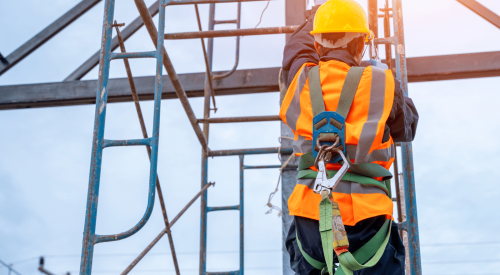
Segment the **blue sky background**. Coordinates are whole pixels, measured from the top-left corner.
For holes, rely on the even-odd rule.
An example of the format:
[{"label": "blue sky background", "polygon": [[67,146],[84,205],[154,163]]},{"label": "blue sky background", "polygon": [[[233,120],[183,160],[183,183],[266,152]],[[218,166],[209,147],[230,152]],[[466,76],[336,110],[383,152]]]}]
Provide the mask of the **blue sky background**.
[{"label": "blue sky background", "polygon": [[[500,78],[490,78],[410,84],[409,91],[419,111],[420,121],[414,148],[418,209],[424,274],[500,274],[499,199],[498,138],[500,126],[497,122]],[[22,274],[37,274],[38,256],[46,256],[46,269],[57,274],[78,272],[87,192],[94,111],[94,105],[0,111],[0,260],[10,263]],[[491,51],[498,51],[500,43],[500,30],[490,24],[455,1],[403,1],[407,53],[409,57]],[[145,148],[107,148],[104,153],[97,225],[97,234],[114,234],[128,229],[141,218],[146,205],[149,164]],[[164,100],[162,104],[159,162],[158,170],[171,220],[200,189],[200,147],[178,100]],[[100,47],[103,6],[101,2],[95,7],[16,66],[0,77],[0,85],[61,81]],[[281,220],[274,214],[265,216],[267,197],[274,188],[278,175],[278,170],[245,171],[245,274],[279,274],[281,269]],[[0,51],[5,57],[76,4],[79,0],[55,0],[48,2],[29,0],[22,2],[1,0]],[[139,233],[123,241],[96,245],[93,270],[95,274],[120,273],[164,227],[158,200],[152,218]],[[238,266],[238,213],[210,213],[208,225],[208,271],[235,270]],[[212,125],[210,133],[210,148],[214,150],[278,146],[279,122]],[[197,274],[199,242],[199,202],[196,202],[172,228],[182,274]],[[238,201],[238,157],[223,157],[209,161],[209,180],[218,183],[208,192],[210,206],[235,205]],[[280,66],[285,35],[242,37],[239,69]],[[218,117],[278,114],[278,93],[217,97]],[[142,137],[133,103],[108,104],[105,138],[128,139]],[[166,47],[178,73],[204,72],[204,63],[199,39],[183,41],[166,41]],[[163,238],[144,260],[130,274],[174,274],[167,238]],[[167,7],[166,31],[173,32],[198,30],[193,6]],[[234,62],[234,38],[218,38],[215,43],[214,70],[228,70]],[[271,1],[260,27],[284,26],[284,1]],[[242,28],[254,28],[266,3],[243,3]],[[116,0],[115,17],[118,22],[130,23],[138,14],[132,0]],[[154,48],[143,27],[125,43],[128,51],[148,51]],[[130,60],[134,76],[154,75],[154,60]],[[233,19],[236,15],[236,4],[217,5],[216,19]],[[245,164],[275,164],[279,162],[276,155],[246,157]],[[152,101],[141,102],[149,133],[152,126]],[[109,77],[126,77],[122,61],[113,61]],[[198,118],[203,116],[202,98],[189,99]],[[485,5],[500,15],[500,2],[493,0],[480,0]],[[208,5],[200,5],[202,21],[207,30]],[[97,68],[86,75],[85,79],[96,79]],[[8,274],[7,268],[0,267],[0,274]],[[458,245],[462,243],[479,243],[474,245]],[[456,245],[438,246],[443,243]]]}]

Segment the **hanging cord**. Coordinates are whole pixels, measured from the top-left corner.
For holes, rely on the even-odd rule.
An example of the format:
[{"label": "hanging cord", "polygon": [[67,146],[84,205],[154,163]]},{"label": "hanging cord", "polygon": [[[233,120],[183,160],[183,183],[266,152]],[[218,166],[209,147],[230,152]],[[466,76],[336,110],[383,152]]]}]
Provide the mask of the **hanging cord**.
[{"label": "hanging cord", "polygon": [[264,14],[269,5],[270,1],[271,0],[268,0],[267,4],[263,11],[262,10],[262,14],[261,14],[259,22],[255,27],[256,28],[259,26],[262,20]]},{"label": "hanging cord", "polygon": [[[282,214],[282,209],[272,204],[271,201],[278,190],[283,171],[287,166],[291,160],[296,156],[292,153],[286,162],[284,163],[280,169],[280,172],[275,190],[271,193],[270,193],[267,205],[270,209],[264,214],[268,214],[272,213],[273,209],[279,211],[278,215],[279,218]],[[281,146],[280,146],[278,150],[278,157],[281,162]],[[294,140],[294,138],[281,136],[279,139],[281,144],[281,140],[282,138]]]}]

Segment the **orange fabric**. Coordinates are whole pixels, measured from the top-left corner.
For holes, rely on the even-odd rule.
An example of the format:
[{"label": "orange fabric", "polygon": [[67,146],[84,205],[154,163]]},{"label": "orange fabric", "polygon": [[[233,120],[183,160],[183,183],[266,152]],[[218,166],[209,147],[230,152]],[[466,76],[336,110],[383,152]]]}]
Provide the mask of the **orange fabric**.
[{"label": "orange fabric", "polygon": [[[338,203],[344,225],[353,226],[359,221],[376,216],[385,215],[392,218],[393,208],[393,202],[387,195],[378,193],[370,194],[346,194],[333,192],[332,195],[334,201]],[[304,217],[312,219],[319,220],[319,204],[321,201],[321,195],[315,193],[305,185],[297,184],[289,199],[288,204],[290,215]]]},{"label": "orange fabric", "polygon": [[[299,135],[308,140],[312,140],[313,114],[311,105],[308,78],[305,82],[299,96],[296,95],[301,73],[305,73],[305,68],[315,66],[313,63],[305,63],[294,78],[284,98],[280,111],[280,117],[288,125],[295,123],[296,130],[291,127],[296,139]],[[382,215],[392,216],[393,201],[384,194],[349,194],[333,193],[334,199],[339,205],[343,220],[345,225],[354,225],[361,220],[372,217]],[[363,73],[350,110],[346,120],[346,145],[358,145],[363,128],[368,119],[372,81],[372,67],[367,67]],[[326,111],[335,111],[339,103],[340,96],[345,79],[350,68],[347,64],[339,61],[332,60],[319,63],[321,84]],[[318,207],[322,197],[315,193],[305,185],[297,184],[288,202],[290,215],[300,216],[319,220],[319,211]],[[375,137],[369,148],[368,154],[375,150],[386,149],[393,146],[393,140],[391,136],[387,142],[382,143],[385,125],[393,106],[395,85],[393,76],[391,71],[385,69],[385,95],[382,116],[376,125]],[[289,109],[300,109],[300,114],[297,113],[295,117],[290,117],[297,121],[287,121],[287,113]],[[391,167],[394,159],[392,158],[387,161],[373,161],[387,169]],[[327,164],[326,169],[331,170],[340,170],[340,164]],[[296,99],[300,97],[300,103]],[[314,167],[309,168],[318,171]]]}]

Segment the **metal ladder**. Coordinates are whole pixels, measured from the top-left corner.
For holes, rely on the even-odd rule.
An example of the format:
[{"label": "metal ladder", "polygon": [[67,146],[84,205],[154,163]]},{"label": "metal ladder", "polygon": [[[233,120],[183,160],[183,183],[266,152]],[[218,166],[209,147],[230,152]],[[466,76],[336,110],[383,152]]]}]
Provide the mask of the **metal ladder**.
[{"label": "metal ladder", "polygon": [[[401,146],[404,188],[404,200],[405,208],[403,211],[401,200],[397,152],[395,159],[394,166],[398,214],[399,226],[400,230],[405,231],[408,238],[407,250],[409,255],[409,262],[406,263],[407,267],[407,273],[414,275],[422,275],[420,249],[416,197],[412,144],[410,143],[402,143],[398,145]],[[379,10],[385,13],[379,17],[384,17],[384,38],[376,38],[374,41],[375,45],[385,45],[386,59],[390,69],[392,70],[392,44],[395,48],[395,67],[396,77],[400,82],[404,95],[408,97],[408,80],[403,19],[402,6],[402,0],[392,0],[392,8],[389,8],[389,1],[385,0],[385,8]],[[378,29],[378,12],[376,0],[369,0],[369,8],[370,28],[374,29]],[[391,33],[390,16],[393,20],[394,36],[391,37]],[[402,216],[404,210],[406,215],[406,221]]]},{"label": "metal ladder", "polygon": [[[148,220],[152,212],[155,194],[155,183],[157,186],[166,226],[144,251],[132,262],[122,274],[127,274],[151,249],[166,233],[170,237],[170,228],[193,203],[199,196],[206,195],[206,190],[214,184],[203,181],[202,189],[169,224],[161,197],[157,172],[159,127],[162,87],[162,65],[166,69],[170,80],[203,149],[204,156],[216,153],[208,149],[208,126],[206,132],[198,125],[199,121],[195,116],[187,96],[164,47],[164,39],[170,39],[164,34],[165,18],[165,9],[167,5],[176,5],[195,4],[197,11],[197,4],[210,4],[214,11],[214,3],[223,3],[238,2],[238,18],[235,23],[239,30],[241,14],[241,2],[264,1],[259,0],[159,0],[153,5],[158,5],[159,11],[158,31],[155,26],[150,13],[143,0],[134,0],[147,30],[156,47],[156,51],[128,53],[124,52],[123,41],[117,31],[122,53],[111,53],[112,28],[124,25],[122,24],[113,24],[113,19],[115,0],[106,0],[104,6],[104,14],[96,104],[89,184],[86,211],[80,270],[81,275],[91,274],[92,266],[94,245],[98,243],[121,240],[131,236],[139,231]],[[148,199],[146,210],[143,216],[135,226],[124,232],[112,235],[99,235],[95,234],[102,154],[104,148],[115,146],[146,146],[150,152],[150,173]],[[109,72],[111,60],[118,59],[126,60],[130,58],[156,58],[156,70],[154,102],[153,134],[148,139],[144,126],[142,128],[145,138],[130,140],[104,140],[104,133],[108,88]],[[209,113],[204,117],[209,118],[210,106],[209,95],[213,93],[211,69],[206,61],[209,79],[210,89],[206,88],[205,99],[205,113]],[[139,117],[142,126],[143,122],[137,96],[129,68],[126,63],[128,77]],[[290,32],[294,29],[278,27],[265,29],[250,30],[252,34]],[[235,65],[232,70],[222,75],[215,76],[216,79],[227,77],[235,71],[238,63],[239,55],[239,37],[238,39]],[[180,274],[175,256],[175,251],[172,251],[177,274]],[[269,117],[262,121],[270,121]],[[218,23],[230,23],[234,22],[222,22]],[[277,120],[274,116],[271,120]]]},{"label": "metal ladder", "polygon": [[[94,247],[97,243],[121,240],[131,236],[140,230],[146,223],[151,215],[154,203],[157,172],[159,130],[162,84],[162,77],[165,12],[166,0],[160,0],[157,47],[156,51],[128,53],[111,53],[111,46],[115,0],[106,0],[104,13],[100,61],[95,114],[91,160],[90,176],[85,221],[80,274],[91,274]],[[150,176],[149,181],[148,203],[144,215],[134,227],[122,233],[111,235],[95,235],[99,189],[102,158],[103,149],[116,146],[151,146]],[[155,84],[153,130],[152,137],[148,138],[131,140],[110,140],[104,139],[105,122],[110,64],[112,60],[127,58],[153,58],[157,60]]]}]

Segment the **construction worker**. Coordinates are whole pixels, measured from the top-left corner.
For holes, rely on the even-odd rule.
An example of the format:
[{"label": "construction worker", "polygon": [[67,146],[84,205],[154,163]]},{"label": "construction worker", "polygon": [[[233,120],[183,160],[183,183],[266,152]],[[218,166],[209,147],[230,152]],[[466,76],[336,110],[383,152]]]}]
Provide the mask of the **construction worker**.
[{"label": "construction worker", "polygon": [[[372,66],[357,69],[358,79],[348,85],[345,78],[354,79],[355,69],[360,66],[367,44],[374,37],[368,26],[366,12],[354,0],[316,0],[316,4],[322,4],[313,15],[295,31],[285,46],[280,85],[282,91],[280,117],[295,133],[294,154],[300,157],[297,183],[288,201],[289,214],[295,217],[287,237],[286,246],[290,256],[291,268],[298,274],[362,274],[379,275],[404,274],[405,250],[398,232],[398,226],[393,220],[393,205],[390,193],[390,173],[371,174],[357,168],[364,165],[386,171],[392,166],[396,152],[394,142],[409,142],[414,139],[418,121],[418,114],[411,99],[403,95],[399,81],[395,79],[391,71]],[[318,206],[323,202],[323,196],[314,191],[318,168],[314,165],[313,150],[313,119],[319,107],[322,111],[338,111],[342,103],[341,94],[350,87],[355,92],[345,115],[345,151],[351,165],[349,169],[331,192],[329,200],[337,203],[343,225],[347,234],[348,248],[342,250],[324,249],[332,239],[325,241],[320,230],[320,211]],[[327,173],[334,173],[341,168],[342,162],[326,164]],[[352,254],[359,263],[351,265],[344,259]],[[321,105],[315,103],[318,99],[312,98],[319,93]],[[333,259],[335,266],[325,259]],[[382,240],[374,247],[377,238]],[[312,72],[319,69],[319,75]],[[331,216],[327,223],[332,224]],[[364,258],[359,256],[364,253]]]}]

